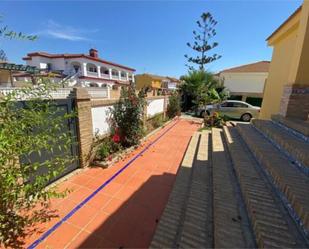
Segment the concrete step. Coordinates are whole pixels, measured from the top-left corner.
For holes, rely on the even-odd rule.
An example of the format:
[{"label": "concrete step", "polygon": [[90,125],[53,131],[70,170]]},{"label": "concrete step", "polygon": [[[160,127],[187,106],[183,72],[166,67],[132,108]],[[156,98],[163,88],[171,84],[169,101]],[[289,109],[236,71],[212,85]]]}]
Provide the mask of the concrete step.
[{"label": "concrete step", "polygon": [[212,224],[212,197],[211,174],[211,167],[209,159],[209,141],[210,133],[206,131],[202,131],[199,146],[192,170],[191,184],[184,213],[182,226],[180,228],[176,244],[177,247],[182,248],[211,248],[213,243]]},{"label": "concrete step", "polygon": [[302,139],[294,135],[290,132],[271,121],[256,119],[252,121],[252,124],[266,136],[271,141],[280,149],[284,152],[290,157],[292,161],[295,161],[300,167],[304,167],[309,176],[309,143]]},{"label": "concrete step", "polygon": [[237,183],[237,179],[232,169],[232,166],[228,152],[224,143],[222,129],[212,128],[212,156],[213,178],[213,198],[214,220],[214,248],[256,248],[255,242],[247,215],[247,214],[243,207],[241,194]]},{"label": "concrete step", "polygon": [[[227,144],[235,171],[237,176],[241,191],[246,207],[247,213],[249,217],[258,247],[277,248],[307,248],[308,245],[303,235],[287,211],[270,183],[252,154],[244,142],[235,128],[229,127],[224,127],[224,132]],[[252,143],[258,142],[252,138]],[[252,126],[251,129],[255,130]],[[269,157],[272,158],[273,154]],[[248,124],[246,127],[250,127]]]},{"label": "concrete step", "polygon": [[186,204],[191,183],[191,179],[193,163],[195,158],[198,144],[199,143],[200,133],[196,132],[192,137],[180,167],[178,171],[176,179],[171,193],[168,201],[161,217],[158,224],[153,238],[151,243],[150,248],[174,248],[179,234],[179,230],[182,225],[183,221],[183,213],[185,212]]},{"label": "concrete step", "polygon": [[305,233],[309,233],[309,177],[299,170],[299,168],[292,164],[286,156],[282,153],[270,142],[264,137],[251,125],[238,124],[237,128],[242,137],[259,162],[261,166],[271,177],[274,184],[277,188],[289,202],[292,207],[291,212],[296,214],[300,219],[300,225],[304,227]]}]

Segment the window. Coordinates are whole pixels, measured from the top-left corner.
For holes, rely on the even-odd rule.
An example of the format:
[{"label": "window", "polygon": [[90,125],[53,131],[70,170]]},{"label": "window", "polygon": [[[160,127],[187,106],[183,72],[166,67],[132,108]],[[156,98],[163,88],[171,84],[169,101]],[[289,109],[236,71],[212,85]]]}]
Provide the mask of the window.
[{"label": "window", "polygon": [[92,82],[88,85],[91,87],[99,87],[99,85],[97,83],[93,82]]},{"label": "window", "polygon": [[97,67],[93,64],[87,64],[87,71],[95,73],[97,73]]},{"label": "window", "polygon": [[113,69],[112,71],[112,75],[115,76],[117,76],[118,78],[119,74],[118,71]]},{"label": "window", "polygon": [[243,103],[238,102],[234,102],[233,105],[233,107],[238,108],[248,108],[248,105],[247,105]]},{"label": "window", "polygon": [[126,72],[122,71],[121,72],[121,76],[122,78],[126,78]]},{"label": "window", "polygon": [[109,69],[105,67],[101,67],[101,71],[100,69],[102,75],[103,74],[107,74],[108,76],[109,72]]},{"label": "window", "polygon": [[225,102],[221,104],[221,107],[227,107],[242,108],[248,108],[248,105],[245,104],[240,102]]}]

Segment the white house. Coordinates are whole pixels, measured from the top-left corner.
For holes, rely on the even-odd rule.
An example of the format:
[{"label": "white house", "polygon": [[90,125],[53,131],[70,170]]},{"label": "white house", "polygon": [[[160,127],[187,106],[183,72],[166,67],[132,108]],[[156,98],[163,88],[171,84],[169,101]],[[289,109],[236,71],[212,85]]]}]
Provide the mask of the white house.
[{"label": "white house", "polygon": [[264,88],[265,83],[268,76],[269,67],[270,61],[260,61],[253,63],[227,69],[222,71],[218,74],[220,79],[224,82],[224,86],[229,89],[230,95],[234,98],[241,100],[246,101],[250,103],[250,99],[254,105],[257,101],[259,105],[262,100]]},{"label": "white house", "polygon": [[70,86],[97,87],[111,87],[115,85],[127,85],[130,81],[134,82],[134,75],[135,69],[108,61],[99,58],[97,49],[90,49],[88,54],[52,54],[44,52],[36,52],[28,53],[26,57],[23,58],[29,66],[34,66],[42,71],[49,72],[55,72],[60,73],[69,85]]}]

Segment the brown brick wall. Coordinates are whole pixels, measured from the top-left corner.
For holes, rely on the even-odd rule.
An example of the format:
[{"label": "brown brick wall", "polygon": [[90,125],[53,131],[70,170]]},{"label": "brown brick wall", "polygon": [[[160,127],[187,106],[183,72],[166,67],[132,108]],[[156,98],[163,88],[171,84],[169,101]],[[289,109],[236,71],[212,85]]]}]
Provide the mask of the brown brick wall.
[{"label": "brown brick wall", "polygon": [[78,122],[77,131],[78,129],[79,147],[80,159],[80,163],[81,167],[87,167],[89,164],[89,160],[92,144],[93,139],[91,105],[91,100],[89,95],[86,89],[80,88],[75,88],[74,90],[76,101],[76,107],[78,118],[77,117]]},{"label": "brown brick wall", "polygon": [[308,120],[309,110],[309,86],[306,86],[295,85],[291,86],[285,86],[283,92],[280,108],[280,114],[285,117],[296,118],[303,120]]}]

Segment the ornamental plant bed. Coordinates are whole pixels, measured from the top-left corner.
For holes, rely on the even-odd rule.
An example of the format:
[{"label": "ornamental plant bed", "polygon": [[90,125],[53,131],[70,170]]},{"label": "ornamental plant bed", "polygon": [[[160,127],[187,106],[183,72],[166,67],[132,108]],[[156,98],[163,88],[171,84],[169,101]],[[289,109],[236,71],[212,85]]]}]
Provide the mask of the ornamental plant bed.
[{"label": "ornamental plant bed", "polygon": [[[98,156],[99,151],[100,147],[98,146],[97,145],[96,153],[95,157],[91,165],[93,167],[99,167],[106,168],[110,167],[114,164],[121,160],[125,159],[129,154],[143,144],[148,138],[156,133],[162,129],[173,121],[179,118],[178,116],[171,119],[169,120],[164,123],[159,127],[154,130],[150,131],[146,136],[141,139],[140,140],[138,145],[135,145],[125,149],[123,148],[115,152],[110,154],[104,158]],[[103,143],[101,141],[100,145]]]}]

